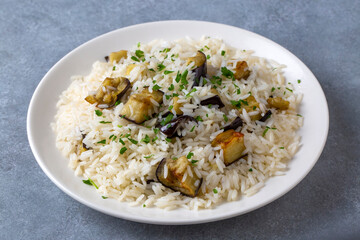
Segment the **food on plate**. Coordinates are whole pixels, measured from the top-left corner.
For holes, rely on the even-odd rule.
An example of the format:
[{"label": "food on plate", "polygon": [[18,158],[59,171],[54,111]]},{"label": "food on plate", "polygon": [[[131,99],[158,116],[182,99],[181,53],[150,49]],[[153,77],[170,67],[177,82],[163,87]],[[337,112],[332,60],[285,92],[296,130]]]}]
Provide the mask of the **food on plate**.
[{"label": "food on plate", "polygon": [[198,40],[187,38],[174,41],[154,40],[148,43],[139,43],[128,49],[107,53],[106,61],[99,60],[93,64],[91,72],[85,76],[74,76],[70,85],[61,95],[57,107],[57,113],[52,127],[56,135],[56,146],[69,160],[69,167],[105,199],[111,198],[148,208],[155,207],[169,210],[178,208],[197,209],[212,208],[223,201],[238,201],[241,197],[254,195],[271,176],[286,174],[287,164],[299,149],[300,137],[296,132],[302,125],[303,117],[297,113],[302,99],[294,79],[285,79],[283,70],[286,66],[257,56],[250,50],[239,49],[229,46],[221,39],[203,37]]},{"label": "food on plate", "polygon": [[179,158],[167,159],[164,158],[159,164],[156,171],[156,176],[160,183],[169,188],[173,189],[174,191],[178,191],[187,196],[191,197],[195,197],[198,193],[203,179],[196,175],[196,174],[193,170],[193,166],[184,155]]}]

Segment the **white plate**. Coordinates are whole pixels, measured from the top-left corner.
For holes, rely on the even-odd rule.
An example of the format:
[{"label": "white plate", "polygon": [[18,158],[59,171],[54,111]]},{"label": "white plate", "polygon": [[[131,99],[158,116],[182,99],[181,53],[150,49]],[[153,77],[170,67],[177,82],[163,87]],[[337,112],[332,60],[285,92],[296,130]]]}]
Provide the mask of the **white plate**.
[{"label": "white plate", "polygon": [[[318,81],[308,68],[295,56],[284,48],[268,39],[251,32],[239,28],[215,23],[192,21],[164,21],[137,25],[116,30],[98,37],[85,43],[69,53],[50,69],[39,84],[34,93],[29,106],[27,122],[27,129],[29,142],[34,155],[38,163],[49,178],[61,189],[70,196],[89,207],[110,215],[134,221],[158,224],[189,224],[213,221],[240,215],[268,204],[286,193],[299,183],[312,168],[321,154],[327,138],[329,117],[326,99]],[[154,208],[131,207],[124,203],[109,199],[103,200],[93,189],[82,183],[81,179],[75,176],[72,170],[67,167],[68,162],[55,147],[55,137],[50,127],[56,112],[56,103],[61,93],[69,86],[71,75],[84,75],[89,73],[93,63],[97,60],[103,60],[105,55],[112,51],[129,48],[139,42],[148,42],[156,38],[172,40],[189,36],[193,38],[199,38],[203,35],[222,38],[229,44],[238,48],[255,50],[255,55],[272,59],[287,66],[285,73],[287,79],[297,85],[296,80],[301,78],[300,91],[304,93],[304,97],[301,107],[301,114],[305,117],[304,124],[299,133],[302,137],[302,147],[289,164],[289,169],[284,176],[274,177],[268,180],[265,186],[258,193],[251,197],[243,197],[238,201],[224,203],[211,210],[192,211],[183,209],[168,211]]]}]

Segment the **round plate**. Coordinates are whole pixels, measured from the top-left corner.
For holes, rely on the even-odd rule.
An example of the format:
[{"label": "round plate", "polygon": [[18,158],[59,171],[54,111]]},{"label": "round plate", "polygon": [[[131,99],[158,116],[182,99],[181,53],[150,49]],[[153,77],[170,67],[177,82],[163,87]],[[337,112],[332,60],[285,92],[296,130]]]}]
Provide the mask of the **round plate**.
[{"label": "round plate", "polygon": [[[87,42],[70,52],[51,68],[41,81],[36,89],[30,102],[27,119],[27,130],[29,142],[34,155],[41,168],[54,183],[67,194],[82,203],[94,209],[110,215],[139,222],[158,224],[192,224],[219,220],[243,214],[268,204],[286,193],[299,183],[313,167],[320,155],[326,142],[329,120],[327,103],[324,94],[318,81],[308,68],[295,56],[284,48],[270,40],[251,32],[235,27],[215,23],[194,21],[165,21],[141,24],[124,28],[107,33]],[[139,42],[148,42],[157,38],[168,40],[174,40],[188,36],[197,39],[204,35],[224,39],[226,43],[238,48],[255,50],[255,55],[272,59],[287,66],[285,73],[287,80],[299,86],[299,91],[304,94],[300,112],[304,117],[304,125],[299,132],[302,138],[302,147],[288,165],[289,169],[284,176],[273,177],[267,180],[264,187],[256,194],[250,197],[243,197],[237,201],[223,203],[210,210],[193,211],[182,209],[167,211],[156,208],[130,207],[125,203],[110,199],[103,200],[94,189],[82,183],[81,179],[75,176],[73,171],[68,168],[68,160],[63,157],[55,145],[55,136],[49,124],[54,121],[56,110],[56,104],[62,91],[68,88],[71,75],[85,75],[90,72],[93,62],[101,60],[111,52],[120,49],[127,49]],[[297,79],[301,79],[301,84],[296,83]]]}]

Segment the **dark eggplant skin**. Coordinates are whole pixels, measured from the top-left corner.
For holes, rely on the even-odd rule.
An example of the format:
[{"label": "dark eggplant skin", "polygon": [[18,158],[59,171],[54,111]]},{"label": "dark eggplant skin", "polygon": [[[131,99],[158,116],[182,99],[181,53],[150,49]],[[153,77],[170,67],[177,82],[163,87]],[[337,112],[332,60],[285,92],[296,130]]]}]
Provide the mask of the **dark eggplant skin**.
[{"label": "dark eggplant skin", "polygon": [[270,117],[272,114],[271,110],[268,110],[263,117],[260,118],[259,121],[264,122],[269,118],[270,118]]},{"label": "dark eggplant skin", "polygon": [[186,115],[182,115],[173,119],[168,123],[164,126],[162,126],[160,127],[160,131],[168,137],[170,138],[176,136],[176,132],[179,127],[180,124],[184,122],[191,121],[196,121],[193,117]]},{"label": "dark eggplant skin", "polygon": [[[172,186],[169,182],[165,181],[167,179],[163,179],[163,170],[167,160],[166,158],[163,158],[159,164],[156,170],[156,177],[159,182],[166,187],[172,189],[173,191],[177,191],[186,196],[194,198],[198,193],[202,184],[203,180],[203,178],[200,178],[200,181],[198,186],[193,195],[188,194],[183,191],[182,190],[181,188],[174,186]],[[170,173],[171,174],[172,173],[168,172],[168,177]]]},{"label": "dark eggplant skin", "polygon": [[224,127],[224,131],[230,130],[231,129],[235,130],[239,127],[243,126],[243,122],[241,118],[240,117],[236,117],[235,120],[228,125]]},{"label": "dark eggplant skin", "polygon": [[104,58],[106,62],[109,62],[109,56],[105,56]]},{"label": "dark eggplant skin", "polygon": [[200,85],[200,79],[201,77],[205,77],[207,73],[207,65],[206,56],[203,52],[199,51],[198,51],[196,56],[194,57],[201,58],[203,62],[203,63],[192,70],[195,73],[194,82],[192,86],[192,88]]},{"label": "dark eggplant skin", "polygon": [[218,105],[220,109],[221,108],[225,106],[223,102],[222,102],[220,97],[217,95],[215,95],[211,97],[203,100],[200,103],[200,105],[205,106],[210,105],[208,104],[214,105]]}]

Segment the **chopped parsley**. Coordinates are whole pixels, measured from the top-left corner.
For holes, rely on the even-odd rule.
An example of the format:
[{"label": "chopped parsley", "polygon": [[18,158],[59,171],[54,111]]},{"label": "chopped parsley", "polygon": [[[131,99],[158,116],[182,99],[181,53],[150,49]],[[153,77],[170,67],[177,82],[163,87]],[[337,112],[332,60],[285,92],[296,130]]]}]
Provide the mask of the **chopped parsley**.
[{"label": "chopped parsley", "polygon": [[176,82],[178,83],[181,79],[181,75],[178,70],[177,75],[175,79]]},{"label": "chopped parsley", "polygon": [[187,98],[191,97],[191,93],[193,93],[197,91],[197,90],[198,89],[195,88],[191,89],[191,91],[187,94],[186,94],[185,98]]},{"label": "chopped parsley", "polygon": [[103,112],[100,110],[95,110],[95,114],[98,116],[102,116]]},{"label": "chopped parsley", "polygon": [[157,65],[157,70],[160,71],[164,70],[166,67],[166,66],[161,63]]},{"label": "chopped parsley", "polygon": [[174,72],[175,71],[171,71],[165,70],[164,73],[166,75]]},{"label": "chopped parsley", "polygon": [[231,102],[231,104],[237,108],[241,108],[241,100],[237,101],[233,100],[229,101]]},{"label": "chopped parsley", "polygon": [[165,96],[168,101],[171,97],[171,95],[165,95]]},{"label": "chopped parsley", "polygon": [[139,142],[131,138],[128,138],[128,139],[131,143],[136,144]]},{"label": "chopped parsley", "polygon": [[147,70],[154,72],[156,71],[152,68],[151,68]]},{"label": "chopped parsley", "polygon": [[117,125],[117,127],[122,128],[124,126],[120,125]]},{"label": "chopped parsley", "polygon": [[98,142],[96,143],[102,144],[106,144],[106,140],[104,139]]},{"label": "chopped parsley", "polygon": [[195,164],[200,160],[191,160],[191,164],[193,165],[197,165]]},{"label": "chopped parsley", "polygon": [[223,49],[221,52],[221,56],[225,56],[225,52],[226,53]]},{"label": "chopped parsley", "polygon": [[193,132],[195,128],[195,124],[191,129],[190,132]]},{"label": "chopped parsley", "polygon": [[140,46],[140,42],[138,42],[137,45],[138,49]]},{"label": "chopped parsley", "polygon": [[110,121],[101,121],[98,123],[106,124],[113,123]]},{"label": "chopped parsley", "polygon": [[209,50],[210,50],[210,49],[206,44],[204,47]]},{"label": "chopped parsley", "polygon": [[115,106],[119,105],[121,102],[122,101],[118,100],[115,102]]},{"label": "chopped parsley", "polygon": [[143,157],[147,159],[153,157],[155,155],[153,154],[152,154],[148,156],[145,156]]},{"label": "chopped parsley", "polygon": [[265,127],[267,128],[263,131],[262,136],[264,137],[267,132],[270,128],[269,127]]},{"label": "chopped parsley", "polygon": [[92,179],[88,178],[88,180],[82,180],[83,182],[84,183],[88,185],[93,185],[97,190],[98,188],[98,186],[94,183]]},{"label": "chopped parsley", "polygon": [[161,53],[162,52],[166,53],[170,51],[172,49],[168,48],[164,48],[163,50],[159,51]]},{"label": "chopped parsley", "polygon": [[125,142],[120,138],[119,137],[119,142],[123,145],[125,145]]},{"label": "chopped parsley", "polygon": [[297,116],[302,117],[302,115],[298,114],[297,115]]},{"label": "chopped parsley", "polygon": [[158,134],[160,130],[158,129],[160,128],[154,128],[153,130],[155,134]]},{"label": "chopped parsley", "polygon": [[279,149],[284,149],[284,147],[279,147]]},{"label": "chopped parsley", "polygon": [[134,56],[132,56],[131,59],[137,62],[140,62],[138,58]]},{"label": "chopped parsley", "polygon": [[157,91],[162,88],[158,85],[156,84],[151,88],[155,91]]},{"label": "chopped parsley", "polygon": [[293,90],[286,87],[287,90],[291,92],[293,92]]},{"label": "chopped parsley", "polygon": [[250,167],[249,172],[252,172],[254,170],[251,168]]},{"label": "chopped parsley", "polygon": [[213,191],[216,195],[218,192],[219,191],[215,188],[214,187]]},{"label": "chopped parsley", "polygon": [[170,138],[166,138],[164,139],[168,142],[171,142],[173,140]]},{"label": "chopped parsley", "polygon": [[224,113],[223,117],[226,123],[227,121],[228,123],[228,118]]},{"label": "chopped parsley", "polygon": [[301,80],[299,79],[297,81],[299,85],[301,82]]},{"label": "chopped parsley", "polygon": [[187,159],[191,159],[194,154],[195,153],[189,152],[187,156]]},{"label": "chopped parsley", "polygon": [[197,116],[196,115],[195,120],[202,122],[204,120],[199,116]]},{"label": "chopped parsley", "polygon": [[135,53],[135,55],[139,58],[145,57],[144,56],[144,52],[140,50],[136,50]]},{"label": "chopped parsley", "polygon": [[165,126],[167,124],[172,120],[174,115],[170,113],[170,114],[166,116],[166,118],[162,120],[160,124],[162,125],[160,126]]},{"label": "chopped parsley", "polygon": [[144,209],[146,206],[146,204],[143,204]]},{"label": "chopped parsley", "polygon": [[158,138],[157,136],[151,140],[153,141],[151,142],[154,142],[159,139]]},{"label": "chopped parsley", "polygon": [[104,199],[107,199],[109,197],[104,196],[100,196]]},{"label": "chopped parsley", "polygon": [[175,88],[173,84],[172,83],[168,89],[169,91],[173,91]]},{"label": "chopped parsley", "polygon": [[169,112],[170,111],[173,109],[173,105],[170,105],[168,108]]},{"label": "chopped parsley", "polygon": [[187,84],[188,84],[187,78],[188,70],[185,70],[181,76],[181,80],[182,84],[186,85]]},{"label": "chopped parsley", "polygon": [[145,135],[145,139],[144,137],[141,141],[146,143],[147,145],[150,141],[150,137],[147,135]]},{"label": "chopped parsley", "polygon": [[209,55],[207,55],[206,58],[209,59],[212,57]]},{"label": "chopped parsley", "polygon": [[111,70],[115,71],[116,70],[116,66],[113,66],[113,69]]},{"label": "chopped parsley", "polygon": [[275,91],[275,87],[272,87],[271,92],[274,92]]},{"label": "chopped parsley", "polygon": [[211,108],[212,106],[212,104],[208,104],[208,108]]},{"label": "chopped parsley", "polygon": [[255,106],[253,106],[253,110],[256,110],[257,107]]},{"label": "chopped parsley", "polygon": [[113,134],[109,136],[110,141],[115,135],[114,136]]},{"label": "chopped parsley", "polygon": [[230,79],[234,79],[234,73],[230,70],[225,67],[222,67],[221,69],[222,75]]},{"label": "chopped parsley", "polygon": [[121,147],[120,154],[121,154],[125,153],[127,149],[128,148],[124,147],[122,149]]}]

